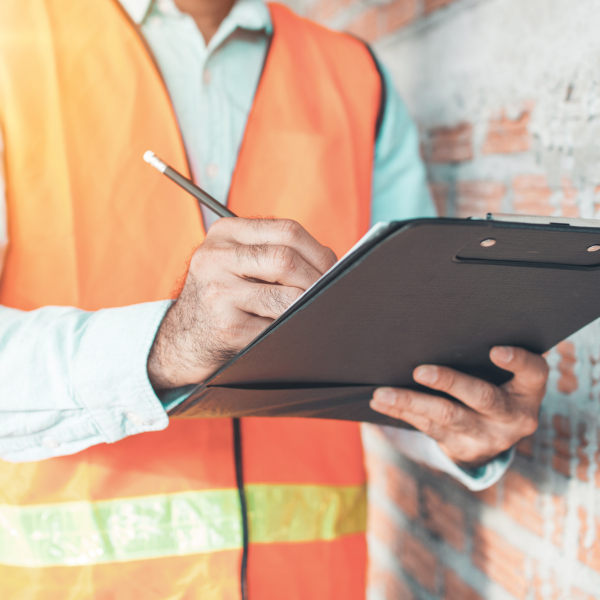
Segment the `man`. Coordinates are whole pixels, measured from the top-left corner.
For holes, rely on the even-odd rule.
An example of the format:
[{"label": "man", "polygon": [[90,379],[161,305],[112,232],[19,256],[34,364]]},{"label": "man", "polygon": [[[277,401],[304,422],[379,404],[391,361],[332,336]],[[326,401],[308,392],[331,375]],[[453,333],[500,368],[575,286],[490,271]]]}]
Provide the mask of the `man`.
[{"label": "man", "polygon": [[[166,411],[259,333],[365,232],[371,221],[433,215],[415,130],[391,84],[361,42],[304,21],[277,4],[268,8],[258,0],[122,0],[5,0],[0,7],[0,120],[5,146],[8,247],[0,290],[2,343],[0,366],[4,419],[0,427],[1,550],[0,569],[3,597],[68,598],[365,598],[365,477],[358,424],[307,419],[193,420],[167,420]],[[516,375],[503,389],[440,367],[423,365],[414,372],[416,381],[462,400],[462,405],[431,395],[384,388],[375,393],[373,408],[409,422],[432,437],[402,432],[393,435],[407,453],[447,471],[474,489],[492,484],[506,467],[511,446],[534,430],[547,376],[544,359],[515,348],[494,348],[491,360]],[[149,149],[193,177],[240,215],[278,218],[220,220],[199,211],[194,200],[149,169],[140,158]],[[175,303],[167,299],[183,274],[182,290]],[[251,548],[243,550],[248,514]]]}]

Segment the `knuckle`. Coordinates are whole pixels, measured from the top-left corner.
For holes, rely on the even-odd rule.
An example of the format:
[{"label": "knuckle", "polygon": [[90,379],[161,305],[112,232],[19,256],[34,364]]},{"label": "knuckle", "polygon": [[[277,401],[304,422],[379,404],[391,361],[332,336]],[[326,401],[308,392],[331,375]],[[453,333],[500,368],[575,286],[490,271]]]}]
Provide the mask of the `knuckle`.
[{"label": "knuckle", "polygon": [[330,269],[337,261],[337,257],[331,248],[322,245],[322,249],[318,258],[318,259],[323,269],[326,270]]},{"label": "knuckle", "polygon": [[295,253],[289,246],[277,246],[272,249],[272,253],[271,260],[276,271],[280,274],[284,274],[292,272],[296,270]]},{"label": "knuckle", "polygon": [[189,267],[189,271],[194,272],[200,269],[205,257],[210,251],[208,248],[202,247],[194,252],[190,261]]},{"label": "knuckle", "polygon": [[291,219],[281,219],[280,222],[280,233],[283,243],[288,244],[297,241],[301,234],[302,229],[301,225],[297,222]]},{"label": "knuckle", "polygon": [[419,420],[418,429],[427,435],[431,437],[435,437],[434,434],[434,424],[432,420],[428,418],[423,418]]},{"label": "knuckle", "polygon": [[400,406],[396,405],[387,413],[410,424],[418,430],[427,435],[433,438],[433,429],[434,427],[433,422],[430,418],[417,414],[405,409]]},{"label": "knuckle", "polygon": [[485,383],[482,387],[479,394],[479,406],[484,410],[491,410],[496,406],[498,398],[497,395],[496,388],[490,384]]},{"label": "knuckle", "polygon": [[456,406],[452,401],[448,401],[441,405],[438,419],[441,427],[447,428],[453,425],[457,421],[458,417],[458,411]]},{"label": "knuckle", "polygon": [[524,437],[534,434],[538,428],[539,424],[539,420],[537,415],[529,414],[523,418],[522,431]]},{"label": "knuckle", "polygon": [[413,412],[415,404],[415,400],[414,395],[411,391],[400,389],[395,390],[396,406],[399,410],[409,412]]}]

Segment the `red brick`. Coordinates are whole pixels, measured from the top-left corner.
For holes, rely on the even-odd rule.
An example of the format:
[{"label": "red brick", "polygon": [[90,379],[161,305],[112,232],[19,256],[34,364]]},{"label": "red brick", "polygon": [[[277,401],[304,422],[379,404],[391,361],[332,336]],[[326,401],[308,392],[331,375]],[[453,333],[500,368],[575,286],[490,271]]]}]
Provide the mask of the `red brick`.
[{"label": "red brick", "polygon": [[414,21],[417,15],[417,0],[395,0],[380,7],[380,13],[381,35],[387,34],[402,28]]},{"label": "red brick", "polygon": [[473,495],[484,503],[495,507],[498,503],[498,484],[494,484],[494,485],[484,490],[477,492],[473,492]]},{"label": "red brick", "polygon": [[539,572],[539,563],[536,562],[536,568],[533,581],[534,591],[534,600],[562,600],[561,592],[553,573],[548,577],[541,576]]},{"label": "red brick", "polygon": [[354,20],[345,27],[345,30],[350,33],[367,42],[373,42],[379,37],[380,33],[379,20],[380,12],[378,7],[372,7],[362,13]]},{"label": "red brick", "polygon": [[520,550],[510,544],[499,535],[481,525],[477,525],[475,531],[473,542],[473,562],[476,567],[518,599],[523,600],[527,597],[529,585],[524,573],[525,567],[525,556]]},{"label": "red brick", "polygon": [[456,212],[456,216],[460,218],[464,218],[472,216],[479,217],[483,217],[489,212],[499,212],[502,200],[506,192],[505,186],[497,182],[481,181],[460,181],[457,185]]},{"label": "red brick", "polygon": [[397,466],[388,464],[386,468],[386,491],[389,498],[408,516],[414,519],[418,518],[419,514],[419,500],[417,479],[409,475]]},{"label": "red brick", "polygon": [[385,544],[396,556],[400,551],[402,532],[391,517],[373,503],[369,503],[368,512],[368,529],[371,534]]},{"label": "red brick", "polygon": [[465,517],[463,511],[459,508],[451,503],[445,502],[442,497],[431,487],[425,486],[423,492],[426,516],[425,521],[426,526],[429,530],[438,535],[449,544],[459,551],[463,551],[465,546]]},{"label": "red brick", "polygon": [[426,15],[453,2],[455,0],[424,0],[424,8]]},{"label": "red brick", "polygon": [[578,444],[576,452],[578,461],[576,469],[576,475],[578,479],[585,482],[589,481],[589,471],[590,461],[586,449],[589,444],[586,435],[586,423],[581,421],[578,425],[577,436],[578,440]]},{"label": "red brick", "polygon": [[559,548],[562,547],[564,536],[564,530],[567,513],[567,506],[566,499],[562,496],[552,496],[553,512],[553,522],[552,543]]},{"label": "red brick", "polygon": [[506,476],[504,482],[504,491],[503,510],[514,520],[541,537],[544,533],[544,520],[540,513],[541,496],[533,483],[519,474],[513,471],[509,471]]},{"label": "red brick", "polygon": [[365,452],[365,464],[369,486],[376,489],[385,490],[387,484],[386,479],[386,470],[388,463],[377,455],[371,452]]},{"label": "red brick", "polygon": [[520,117],[515,120],[508,118],[504,111],[499,118],[490,121],[486,139],[483,145],[482,150],[483,154],[503,154],[523,152],[529,150],[531,145],[531,138],[528,130],[531,112],[529,108],[521,113]]},{"label": "red brick", "polygon": [[535,437],[536,436],[532,435],[522,439],[517,445],[516,448],[517,453],[522,456],[528,458],[533,458],[534,453]]},{"label": "red brick", "polygon": [[404,570],[423,587],[432,593],[436,593],[437,583],[436,585],[438,563],[436,556],[411,534],[404,532],[400,556],[400,561]]},{"label": "red brick", "polygon": [[[600,573],[600,544],[597,542],[593,544],[591,548],[586,548],[584,545],[584,541],[587,533],[588,523],[588,517],[587,512],[583,507],[579,507],[578,511],[580,522],[579,548],[578,555],[578,559],[589,567]],[[600,520],[594,517],[595,537],[596,541],[600,539]]]},{"label": "red brick", "polygon": [[578,389],[578,382],[575,373],[575,366],[577,362],[576,351],[575,345],[572,342],[564,341],[557,345],[557,349],[561,358],[558,368],[560,373],[560,378],[558,382],[558,390],[562,393],[567,394],[571,394]]},{"label": "red brick", "polygon": [[430,153],[429,160],[434,163],[452,163],[470,161],[473,157],[472,134],[472,125],[468,123],[462,123],[452,127],[441,127],[435,128],[430,131]]},{"label": "red brick", "polygon": [[436,207],[437,212],[439,216],[446,216],[447,214],[448,199],[449,193],[449,185],[441,182],[433,182],[429,184],[430,192]]},{"label": "red brick", "polygon": [[367,583],[368,587],[377,589],[378,593],[378,597],[382,597],[388,600],[415,600],[414,596],[404,581],[403,581],[394,573],[386,569],[382,569],[373,563],[370,563],[367,576]]},{"label": "red brick", "polygon": [[447,569],[444,574],[444,600],[483,600],[483,598],[472,588],[464,582],[451,570]]},{"label": "red brick", "polygon": [[521,214],[538,215],[551,215],[554,209],[550,206],[549,201],[553,191],[548,187],[546,177],[542,176],[522,175],[514,178],[512,183],[514,191],[514,211]]},{"label": "red brick", "polygon": [[568,477],[570,476],[570,464],[571,460],[570,447],[570,439],[571,435],[570,422],[569,418],[555,414],[552,419],[553,429],[554,427],[555,437],[553,441],[554,453],[552,463],[555,470]]}]

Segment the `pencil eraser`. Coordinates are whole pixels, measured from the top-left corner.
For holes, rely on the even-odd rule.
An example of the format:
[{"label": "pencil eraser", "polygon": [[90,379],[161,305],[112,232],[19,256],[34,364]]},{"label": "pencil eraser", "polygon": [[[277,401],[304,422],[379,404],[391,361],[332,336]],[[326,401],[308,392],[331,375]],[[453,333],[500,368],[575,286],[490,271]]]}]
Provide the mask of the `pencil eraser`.
[{"label": "pencil eraser", "polygon": [[167,165],[151,151],[146,151],[143,157],[145,161],[158,170],[163,173],[166,171]]}]

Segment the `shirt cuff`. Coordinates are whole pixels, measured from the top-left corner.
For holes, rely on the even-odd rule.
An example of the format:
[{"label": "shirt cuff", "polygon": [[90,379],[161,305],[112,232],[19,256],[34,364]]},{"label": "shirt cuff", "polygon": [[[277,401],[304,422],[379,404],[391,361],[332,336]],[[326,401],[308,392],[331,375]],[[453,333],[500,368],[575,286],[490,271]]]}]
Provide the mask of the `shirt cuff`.
[{"label": "shirt cuff", "polygon": [[73,390],[81,404],[87,409],[104,441],[110,443],[138,433],[165,429],[168,424],[168,417],[148,378],[147,363],[149,353],[159,326],[172,301],[162,301],[97,311],[88,321],[74,365]]},{"label": "shirt cuff", "polygon": [[171,410],[180,404],[189,397],[192,392],[199,387],[198,384],[193,384],[170,389],[160,390],[156,392],[166,412]]},{"label": "shirt cuff", "polygon": [[505,474],[514,458],[515,452],[514,447],[499,455],[493,460],[482,466],[475,469],[463,469],[451,460],[443,451],[435,440],[418,431],[381,426],[382,430],[397,450],[412,460],[448,474],[472,491],[480,491],[492,486]]}]

